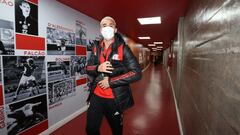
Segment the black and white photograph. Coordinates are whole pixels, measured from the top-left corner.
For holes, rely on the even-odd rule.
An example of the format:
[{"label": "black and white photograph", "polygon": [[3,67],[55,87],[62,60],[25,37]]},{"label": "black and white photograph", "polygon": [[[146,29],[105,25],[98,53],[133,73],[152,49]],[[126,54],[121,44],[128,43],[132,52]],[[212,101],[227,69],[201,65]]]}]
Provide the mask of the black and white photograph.
[{"label": "black and white photograph", "polygon": [[87,36],[86,33],[87,35],[87,30],[85,26],[84,28],[84,26],[81,22],[77,21],[76,22],[76,44],[79,45],[86,45],[87,43]]},{"label": "black and white photograph", "polygon": [[15,0],[15,22],[16,32],[19,33],[34,35],[38,35],[38,6],[26,0]]},{"label": "black and white photograph", "polygon": [[82,77],[80,76],[86,75],[86,67],[85,69],[86,65],[86,56],[71,56],[71,76],[75,76],[77,80],[78,79]]},{"label": "black and white photograph", "polygon": [[49,105],[53,105],[53,104],[61,102],[66,99],[68,98],[76,95],[75,82],[74,76],[70,78],[64,80],[52,82],[48,83],[49,97]]},{"label": "black and white photograph", "polygon": [[58,103],[63,100],[74,95],[75,95],[75,78],[71,76],[71,61],[70,56],[56,56],[54,57],[49,57],[49,59],[47,63],[48,75],[48,85],[49,103],[51,105],[57,103]]},{"label": "black and white photograph", "polygon": [[41,56],[36,56],[32,57],[28,56],[3,56],[3,70],[4,82],[5,102],[6,104],[20,100],[24,99],[41,94],[46,93],[46,78],[44,60],[45,57]]},{"label": "black and white photograph", "polygon": [[[48,74],[48,82],[57,81],[65,80],[66,79],[71,77],[70,66],[70,61],[65,61],[58,60],[54,61],[49,61],[47,62]],[[60,57],[59,59],[61,59]]]},{"label": "black and white photograph", "polygon": [[37,124],[48,118],[47,111],[47,103],[46,94],[26,100],[17,103],[5,105],[5,111],[7,115],[7,127],[8,135],[15,135]]},{"label": "black and white photograph", "polygon": [[102,38],[100,34],[99,36],[94,39],[89,39],[88,43],[86,44],[87,48],[87,51],[92,51],[92,49],[94,45],[98,45]]},{"label": "black and white photograph", "polygon": [[52,27],[47,27],[47,38],[46,36],[47,42],[47,54],[50,55],[75,55],[75,45],[76,47],[75,33],[69,32],[64,31],[60,29],[50,28]]},{"label": "black and white photograph", "polygon": [[13,22],[8,21],[0,19],[0,55],[14,55],[14,34],[15,36],[14,32],[13,27]]}]

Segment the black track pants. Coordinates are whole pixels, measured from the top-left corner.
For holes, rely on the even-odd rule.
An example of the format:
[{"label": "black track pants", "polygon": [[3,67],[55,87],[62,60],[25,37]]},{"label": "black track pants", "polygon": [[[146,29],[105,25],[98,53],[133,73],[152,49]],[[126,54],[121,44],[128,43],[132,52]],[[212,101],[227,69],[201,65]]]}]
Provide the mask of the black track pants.
[{"label": "black track pants", "polygon": [[118,111],[114,101],[114,99],[108,99],[93,95],[90,100],[90,105],[87,112],[87,122],[86,129],[87,135],[100,135],[100,126],[104,115],[107,119],[108,123],[109,123],[112,130],[112,134],[115,135],[122,135],[123,125],[123,114],[119,111]]}]

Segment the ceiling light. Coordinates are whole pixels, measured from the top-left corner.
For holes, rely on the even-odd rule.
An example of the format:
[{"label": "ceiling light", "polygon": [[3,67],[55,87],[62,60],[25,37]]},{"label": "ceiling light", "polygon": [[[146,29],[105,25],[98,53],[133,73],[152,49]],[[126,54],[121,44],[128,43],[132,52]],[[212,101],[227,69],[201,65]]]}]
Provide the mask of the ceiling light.
[{"label": "ceiling light", "polygon": [[163,42],[154,42],[154,44],[163,44]]},{"label": "ceiling light", "polygon": [[148,46],[157,46],[154,44],[148,44]]},{"label": "ceiling light", "polygon": [[137,37],[140,39],[150,39],[149,35],[148,37]]},{"label": "ceiling light", "polygon": [[139,18],[137,19],[141,25],[154,24],[160,24],[161,22],[161,18],[159,17],[148,17],[146,18]]}]

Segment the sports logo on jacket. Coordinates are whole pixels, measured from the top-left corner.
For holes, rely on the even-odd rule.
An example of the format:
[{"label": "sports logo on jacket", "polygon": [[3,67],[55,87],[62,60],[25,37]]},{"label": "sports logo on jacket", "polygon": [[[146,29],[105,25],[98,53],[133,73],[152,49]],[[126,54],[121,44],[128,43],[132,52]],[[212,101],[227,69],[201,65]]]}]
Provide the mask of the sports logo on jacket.
[{"label": "sports logo on jacket", "polygon": [[114,54],[112,57],[113,60],[120,60],[119,57],[119,55],[118,54]]}]

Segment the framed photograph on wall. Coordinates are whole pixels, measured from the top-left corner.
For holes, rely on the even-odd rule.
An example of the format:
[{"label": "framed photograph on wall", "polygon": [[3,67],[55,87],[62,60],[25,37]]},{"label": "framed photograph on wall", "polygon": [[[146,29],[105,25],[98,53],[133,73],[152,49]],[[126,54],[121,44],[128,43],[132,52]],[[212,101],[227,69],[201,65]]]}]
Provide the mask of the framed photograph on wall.
[{"label": "framed photograph on wall", "polygon": [[18,33],[34,35],[38,35],[38,5],[35,4],[26,0],[15,0],[15,24],[16,32]]},{"label": "framed photograph on wall", "polygon": [[46,57],[40,56],[3,56],[3,68],[4,84],[5,100],[5,104],[9,103],[14,102],[35,96],[41,94],[46,93],[46,79],[44,59]]},{"label": "framed photograph on wall", "polygon": [[15,34],[13,28],[13,22],[8,21],[0,19],[0,55],[14,55],[14,39],[15,41],[14,36]]}]

